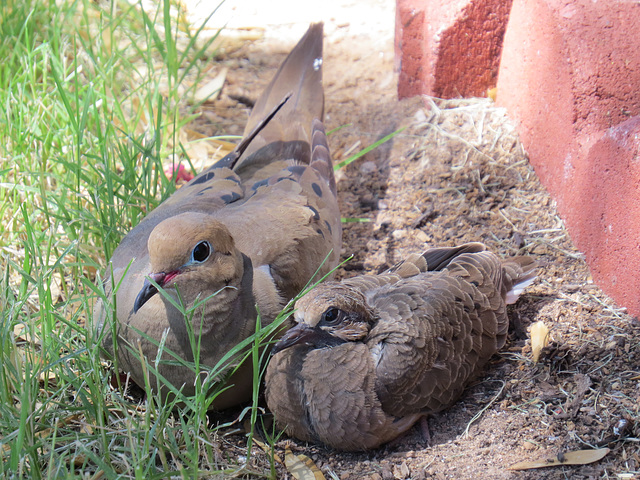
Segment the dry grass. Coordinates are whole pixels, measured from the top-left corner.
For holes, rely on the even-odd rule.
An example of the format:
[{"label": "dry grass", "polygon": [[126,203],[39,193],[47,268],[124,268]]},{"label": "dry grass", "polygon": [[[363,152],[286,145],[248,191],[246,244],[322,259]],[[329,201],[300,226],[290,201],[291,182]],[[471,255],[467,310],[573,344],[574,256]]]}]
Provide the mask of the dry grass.
[{"label": "dry grass", "polygon": [[[428,108],[414,116],[408,131],[414,146],[393,152],[386,180],[383,174],[368,180],[376,189],[376,182],[385,181],[384,195],[378,201],[379,210],[368,213],[354,209],[352,214],[372,217],[374,226],[359,225],[347,226],[346,241],[366,271],[376,271],[392,264],[407,254],[425,249],[425,245],[451,245],[468,241],[480,241],[501,255],[532,254],[540,264],[539,278],[511,310],[513,325],[509,344],[479,383],[471,387],[460,403],[431,420],[432,446],[426,450],[417,434],[375,455],[376,469],[370,457],[350,456],[340,471],[356,472],[355,478],[376,472],[384,478],[403,478],[399,469],[403,462],[408,465],[411,478],[444,477],[443,471],[458,478],[634,478],[640,470],[640,426],[639,422],[640,386],[640,325],[593,284],[582,254],[574,247],[550,197],[538,181],[506,112],[487,99],[449,100],[427,99]],[[523,459],[533,459],[578,449],[606,447],[613,449],[603,460],[593,465],[514,473],[505,468]],[[543,350],[540,362],[533,363],[527,327],[541,319],[551,330],[551,344]],[[362,181],[355,167],[347,172],[346,181],[358,186]],[[319,453],[318,458],[331,458]]]}]

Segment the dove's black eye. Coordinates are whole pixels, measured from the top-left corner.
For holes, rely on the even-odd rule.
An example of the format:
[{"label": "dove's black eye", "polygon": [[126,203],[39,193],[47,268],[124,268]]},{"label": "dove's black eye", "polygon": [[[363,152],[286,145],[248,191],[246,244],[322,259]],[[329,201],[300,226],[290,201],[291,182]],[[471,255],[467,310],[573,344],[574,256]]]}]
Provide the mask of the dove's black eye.
[{"label": "dove's black eye", "polygon": [[340,322],[344,316],[344,312],[340,309],[333,307],[329,307],[323,314],[321,320],[323,322],[330,325],[334,325]]},{"label": "dove's black eye", "polygon": [[206,241],[200,241],[194,248],[192,252],[192,260],[196,262],[201,263],[205,261],[210,255],[212,249],[210,243]]}]

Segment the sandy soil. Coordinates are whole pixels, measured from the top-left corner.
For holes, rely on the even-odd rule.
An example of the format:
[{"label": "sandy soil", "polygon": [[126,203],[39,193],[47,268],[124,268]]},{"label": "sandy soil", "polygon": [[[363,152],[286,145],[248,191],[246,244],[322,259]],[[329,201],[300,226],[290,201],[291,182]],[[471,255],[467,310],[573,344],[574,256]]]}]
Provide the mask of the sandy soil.
[{"label": "sandy soil", "polygon": [[[339,197],[343,218],[369,220],[345,224],[342,257],[355,256],[339,275],[346,276],[375,272],[388,267],[408,253],[423,251],[425,247],[480,241],[501,255],[531,254],[540,262],[540,277],[510,311],[513,325],[509,343],[454,407],[428,420],[432,439],[427,443],[417,428],[391,445],[366,454],[346,454],[284,438],[278,444],[281,456],[287,443],[294,452],[307,454],[326,475],[343,479],[370,478],[375,479],[428,478],[487,479],[636,478],[640,469],[640,427],[637,416],[640,399],[640,321],[625,314],[593,284],[581,254],[574,248],[550,197],[540,185],[505,111],[486,99],[447,101],[416,98],[397,102],[393,54],[393,7],[381,2],[352,2],[330,12],[332,1],[323,11],[326,26],[325,59],[326,129],[351,124],[330,136],[330,145],[336,162],[404,125],[408,129],[338,173]],[[192,127],[205,135],[242,132],[251,100],[255,100],[306,26],[316,16],[284,25],[266,25],[264,38],[242,48],[221,54],[219,60],[230,69],[221,98],[204,106],[201,118]],[[560,458],[573,450],[610,447],[605,459],[591,465],[554,467],[517,472],[508,467],[525,459]],[[551,329],[551,341],[537,364],[532,361],[528,328],[541,320]],[[221,449],[242,454],[242,438],[221,439]],[[374,14],[371,24],[363,20],[364,6]],[[266,464],[266,457],[257,448],[255,462]],[[291,477],[281,465],[278,475]]]}]

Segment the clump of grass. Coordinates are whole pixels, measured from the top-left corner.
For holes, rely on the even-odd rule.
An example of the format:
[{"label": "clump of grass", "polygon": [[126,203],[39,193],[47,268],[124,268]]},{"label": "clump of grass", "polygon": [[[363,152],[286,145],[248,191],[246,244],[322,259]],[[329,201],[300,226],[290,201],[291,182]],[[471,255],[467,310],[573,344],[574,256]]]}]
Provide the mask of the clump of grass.
[{"label": "clump of grass", "polygon": [[[214,38],[204,42],[182,27],[181,17],[166,0],[153,12],[118,0],[102,6],[88,0],[9,2],[0,4],[0,131],[0,215],[4,224],[0,237],[0,473],[5,477],[30,478],[57,477],[156,478],[174,475],[230,474],[246,467],[247,460],[229,457],[219,460],[217,433],[207,425],[206,411],[209,400],[206,384],[194,400],[177,395],[168,401],[154,394],[150,384],[145,404],[137,405],[111,384],[111,374],[99,356],[100,335],[93,335],[92,310],[96,296],[103,295],[96,278],[124,234],[148,212],[174,191],[174,184],[164,177],[162,162],[168,158],[180,159],[185,151],[178,140],[178,132],[194,115],[193,107],[181,101],[198,83],[201,67]],[[272,329],[260,330],[233,354],[263,355],[262,345]]]},{"label": "clump of grass", "polygon": [[[184,27],[181,15],[168,0],[162,1],[154,11],[116,0],[104,5],[88,0],[10,1],[0,4],[0,107],[0,216],[4,224],[0,236],[0,475],[17,478],[87,477],[94,478],[146,478],[248,475],[276,477],[273,446],[280,435],[274,429],[268,437],[271,458],[262,465],[251,461],[253,428],[258,420],[258,386],[265,369],[265,347],[291,312],[293,301],[273,323],[262,328],[258,319],[255,334],[240,344],[211,369],[194,396],[188,397],[159,379],[142,386],[147,394],[142,404],[135,403],[120,383],[99,355],[103,334],[93,326],[93,306],[97,297],[109,305],[98,275],[124,235],[176,188],[163,174],[163,162],[182,159],[186,150],[179,142],[179,130],[193,119],[196,106],[183,101],[198,84],[215,36],[206,41],[198,38],[203,28],[192,33]],[[239,455],[221,451],[220,428],[209,425],[207,410],[220,388],[213,381],[243,362],[250,362],[254,375],[253,402],[240,416],[251,421],[245,450]],[[200,372],[197,330],[191,332],[195,361],[184,365]],[[156,372],[158,359],[141,359],[150,375]],[[190,325],[194,311],[178,305]],[[174,393],[170,397],[157,394],[163,384]],[[176,359],[160,341],[159,350]]]}]

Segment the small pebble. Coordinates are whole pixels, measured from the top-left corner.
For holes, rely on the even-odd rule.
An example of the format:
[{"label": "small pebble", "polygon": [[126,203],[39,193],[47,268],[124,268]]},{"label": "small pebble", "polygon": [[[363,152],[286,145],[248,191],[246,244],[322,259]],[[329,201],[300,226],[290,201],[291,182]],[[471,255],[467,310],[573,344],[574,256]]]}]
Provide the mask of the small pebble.
[{"label": "small pebble", "polygon": [[425,232],[421,230],[417,230],[415,233],[415,235],[416,239],[422,243],[426,243],[428,242],[430,238]]},{"label": "small pebble", "polygon": [[395,240],[400,240],[406,237],[407,235],[407,230],[403,229],[397,229],[392,232],[392,235]]},{"label": "small pebble", "polygon": [[361,173],[366,174],[371,174],[377,171],[379,169],[378,168],[375,162],[371,161],[365,161],[360,165],[359,169]]}]

